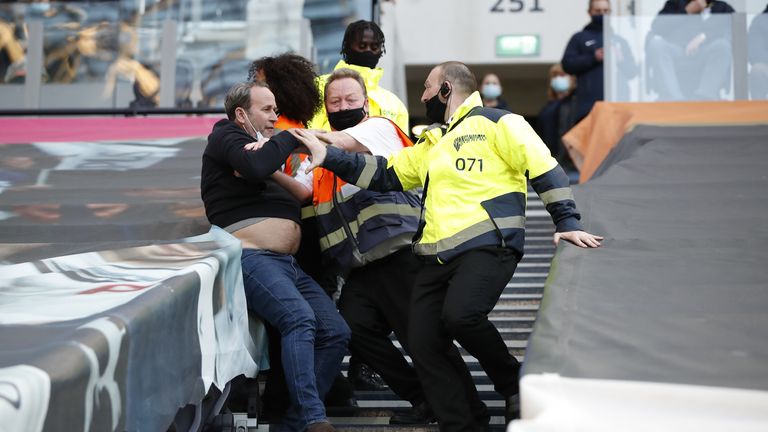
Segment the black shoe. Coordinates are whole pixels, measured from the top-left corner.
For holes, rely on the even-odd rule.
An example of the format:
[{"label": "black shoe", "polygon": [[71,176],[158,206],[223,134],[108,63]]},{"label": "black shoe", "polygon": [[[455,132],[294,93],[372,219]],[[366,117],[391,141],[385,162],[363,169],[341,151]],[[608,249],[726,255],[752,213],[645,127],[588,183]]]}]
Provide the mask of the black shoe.
[{"label": "black shoe", "polygon": [[356,408],[358,406],[351,383],[340,372],[334,381],[325,398],[325,407]]},{"label": "black shoe", "polygon": [[401,425],[414,424],[427,424],[435,422],[437,419],[427,402],[423,402],[412,407],[408,412],[394,415],[390,418],[389,424],[397,424]]},{"label": "black shoe", "polygon": [[477,412],[473,412],[475,418],[480,425],[487,429],[489,427],[491,419],[491,415],[486,405],[482,404],[482,409]]},{"label": "black shoe", "polygon": [[374,391],[378,391],[385,390],[387,387],[382,378],[366,364],[355,361],[350,361],[348,372],[348,379],[355,390]]},{"label": "black shoe", "polygon": [[520,405],[519,394],[515,394],[506,398],[505,403],[505,421],[507,424],[513,420],[520,418]]}]

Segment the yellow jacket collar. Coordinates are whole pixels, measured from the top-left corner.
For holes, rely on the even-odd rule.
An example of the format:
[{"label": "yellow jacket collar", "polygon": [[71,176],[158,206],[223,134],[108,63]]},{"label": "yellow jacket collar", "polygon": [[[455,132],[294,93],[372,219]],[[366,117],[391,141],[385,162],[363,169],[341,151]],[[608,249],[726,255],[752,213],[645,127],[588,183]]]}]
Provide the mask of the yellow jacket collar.
[{"label": "yellow jacket collar", "polygon": [[342,60],[341,59],[334,69],[346,68],[354,70],[362,76],[365,82],[368,91],[378,87],[379,82],[382,77],[384,72],[382,68],[374,68],[372,69],[367,67],[349,64]]},{"label": "yellow jacket collar", "polygon": [[440,127],[442,125],[435,123],[425,129],[420,135],[417,140],[417,144],[422,144],[433,145],[441,139],[444,134],[444,129]]},{"label": "yellow jacket collar", "polygon": [[475,91],[458,107],[449,120],[448,125],[449,130],[453,127],[454,123],[455,123],[464,117],[468,114],[470,110],[476,107],[482,107],[482,99],[479,92]]}]

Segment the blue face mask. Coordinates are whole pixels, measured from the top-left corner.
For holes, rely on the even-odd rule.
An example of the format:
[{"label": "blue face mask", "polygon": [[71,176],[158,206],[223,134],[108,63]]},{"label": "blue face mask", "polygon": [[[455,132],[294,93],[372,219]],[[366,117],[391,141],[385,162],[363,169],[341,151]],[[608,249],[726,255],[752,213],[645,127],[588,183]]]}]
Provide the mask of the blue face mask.
[{"label": "blue face mask", "polygon": [[550,85],[553,91],[557,93],[563,93],[567,92],[570,88],[570,78],[567,76],[556,76],[551,79]]},{"label": "blue face mask", "polygon": [[603,15],[592,15],[591,17],[591,21],[594,26],[598,27],[602,27],[603,25]]},{"label": "blue face mask", "polygon": [[500,96],[502,91],[500,85],[496,84],[486,84],[482,86],[481,91],[483,98],[488,99],[495,99]]}]

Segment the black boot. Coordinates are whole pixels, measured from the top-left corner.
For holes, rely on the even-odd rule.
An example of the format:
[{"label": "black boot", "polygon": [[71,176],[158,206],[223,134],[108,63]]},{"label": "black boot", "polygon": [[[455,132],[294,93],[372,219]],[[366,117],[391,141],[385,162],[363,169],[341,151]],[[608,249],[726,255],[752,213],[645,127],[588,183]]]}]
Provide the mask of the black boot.
[{"label": "black boot", "polygon": [[408,412],[394,415],[390,418],[389,424],[398,424],[402,425],[413,424],[428,424],[436,421],[436,417],[428,403],[425,401],[412,407]]},{"label": "black boot", "polygon": [[505,402],[505,421],[507,424],[513,420],[520,418],[520,406],[519,393],[511,396],[506,397]]},{"label": "black boot", "polygon": [[339,373],[334,381],[325,398],[325,407],[357,408],[358,406],[356,398],[350,382],[340,373]]},{"label": "black boot", "polygon": [[473,409],[472,412],[478,423],[485,428],[488,429],[490,423],[491,417],[490,412],[485,404],[481,402],[481,404]]},{"label": "black boot", "polygon": [[387,387],[382,378],[367,365],[358,361],[356,357],[352,356],[350,360],[348,372],[348,379],[355,390],[379,391],[387,389]]}]

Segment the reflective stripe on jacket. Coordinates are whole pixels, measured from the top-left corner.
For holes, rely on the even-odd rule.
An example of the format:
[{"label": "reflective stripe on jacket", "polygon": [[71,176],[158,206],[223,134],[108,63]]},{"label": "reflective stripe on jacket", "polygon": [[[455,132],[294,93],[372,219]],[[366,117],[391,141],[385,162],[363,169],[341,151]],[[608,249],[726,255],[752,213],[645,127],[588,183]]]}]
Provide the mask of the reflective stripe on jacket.
[{"label": "reflective stripe on jacket", "polygon": [[[349,64],[341,60],[333,69],[347,68],[359,72],[365,82],[369,103],[369,116],[374,117],[384,117],[390,119],[403,131],[408,131],[408,112],[404,104],[394,93],[379,86],[379,82],[384,72],[381,68],[371,68]],[[323,105],[310,122],[308,127],[311,129],[321,129],[330,130],[326,112]],[[318,87],[324,100],[324,88],[330,74],[319,76],[317,82]]]},{"label": "reflective stripe on jacket", "polygon": [[[341,180],[330,171],[320,168],[314,171],[313,188],[313,208],[320,237],[320,246],[324,261],[334,261],[344,269],[358,267],[385,256],[410,244],[418,224],[421,205],[419,196],[411,192],[374,192],[360,189]],[[390,120],[397,131],[403,148],[412,147],[411,140]],[[302,216],[312,216],[305,212]]]},{"label": "reflective stripe on jacket", "polygon": [[423,232],[414,249],[420,255],[431,256],[444,262],[468,250],[483,246],[498,245],[511,249],[523,256],[527,178],[544,202],[559,232],[581,230],[580,217],[571,194],[568,177],[551,156],[546,146],[522,117],[503,110],[482,107],[480,95],[476,91],[459,106],[449,122],[447,131],[437,143],[426,142],[406,149],[387,159],[358,154],[347,154],[337,149],[329,149],[324,165],[345,179],[370,190],[406,190],[421,186],[427,181]]}]

